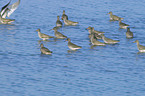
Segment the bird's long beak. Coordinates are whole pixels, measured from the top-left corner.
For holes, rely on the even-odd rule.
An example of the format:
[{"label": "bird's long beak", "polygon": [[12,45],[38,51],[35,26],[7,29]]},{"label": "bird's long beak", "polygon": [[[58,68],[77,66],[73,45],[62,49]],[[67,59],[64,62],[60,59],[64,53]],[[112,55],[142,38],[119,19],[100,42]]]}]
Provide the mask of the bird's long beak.
[{"label": "bird's long beak", "polygon": [[90,30],[89,26],[87,29],[86,27],[86,30]]}]

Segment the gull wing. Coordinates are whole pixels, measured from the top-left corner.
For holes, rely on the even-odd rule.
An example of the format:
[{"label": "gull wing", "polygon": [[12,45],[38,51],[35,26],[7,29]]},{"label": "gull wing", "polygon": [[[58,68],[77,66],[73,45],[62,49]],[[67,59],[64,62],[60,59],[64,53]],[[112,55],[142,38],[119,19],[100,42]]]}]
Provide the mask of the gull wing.
[{"label": "gull wing", "polygon": [[20,3],[20,0],[19,0],[13,4],[8,6],[8,7],[10,10],[9,12],[8,10],[7,17],[8,17],[15,11]]}]

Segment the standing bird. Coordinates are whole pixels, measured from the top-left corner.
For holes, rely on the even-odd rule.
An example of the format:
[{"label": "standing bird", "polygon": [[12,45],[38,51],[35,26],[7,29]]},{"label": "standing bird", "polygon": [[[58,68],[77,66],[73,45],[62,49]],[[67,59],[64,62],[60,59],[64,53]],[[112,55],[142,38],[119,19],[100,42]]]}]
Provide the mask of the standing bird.
[{"label": "standing bird", "polygon": [[102,39],[101,33],[102,34],[106,33],[104,32],[94,30],[94,27],[92,27],[92,32],[94,33],[96,34],[94,34],[97,39]]},{"label": "standing bird", "polygon": [[62,21],[65,16],[68,21],[68,17],[65,13],[65,10],[63,10],[62,19],[61,17]]},{"label": "standing bird", "polygon": [[93,33],[97,33],[99,35],[106,33],[104,32],[94,30],[94,27],[92,27],[92,29]]},{"label": "standing bird", "polygon": [[57,16],[56,27],[61,27],[62,26],[62,22],[60,21],[59,16]]},{"label": "standing bird", "polygon": [[92,33],[90,36],[90,40],[92,45],[103,46],[106,44],[104,43],[103,43],[97,40],[94,35],[96,33]]},{"label": "standing bird", "polygon": [[113,21],[118,21],[119,19],[123,20],[124,19],[115,15],[114,16],[111,10],[108,14],[110,14],[110,20]]},{"label": "standing bird", "polygon": [[68,20],[66,19],[68,18],[64,17],[63,20],[66,26],[67,25],[77,25],[79,23],[77,22],[76,22]]},{"label": "standing bird", "polygon": [[51,39],[49,38],[53,38],[55,37],[44,34],[40,32],[40,29],[35,30],[39,32],[38,33],[39,38],[43,39],[44,40]]},{"label": "standing bird", "polygon": [[90,27],[86,28],[88,31],[90,35],[92,32],[92,27],[88,26]]},{"label": "standing bird", "polygon": [[0,15],[0,22],[3,24],[11,24],[9,23],[16,21],[13,19],[8,19],[2,18]]},{"label": "standing bird", "polygon": [[66,41],[68,41],[68,46],[70,49],[75,51],[75,50],[79,49],[83,48],[82,47],[72,43],[69,37]]},{"label": "standing bird", "polygon": [[121,19],[119,19],[119,24],[120,28],[127,29],[127,28],[129,25],[121,22]]},{"label": "standing bird", "polygon": [[145,52],[145,46],[141,45],[140,45],[138,40],[137,40],[132,43],[137,43],[137,47],[140,53],[141,52]]},{"label": "standing bird", "polygon": [[126,37],[129,38],[133,38],[133,32],[130,31],[130,28],[127,28]]},{"label": "standing bird", "polygon": [[60,39],[64,39],[68,37],[62,34],[63,33],[58,32],[56,27],[55,27],[51,30],[54,30],[56,38]]},{"label": "standing bird", "polygon": [[[104,32],[102,32],[94,30],[94,27],[89,27],[87,28],[89,32],[89,33],[94,35],[96,37],[94,38],[101,39],[102,39],[102,38],[101,34],[104,34]],[[90,35],[89,37],[91,37]]]},{"label": "standing bird", "polygon": [[41,49],[40,50],[42,54],[51,55],[52,53],[52,51],[51,51],[45,47],[44,46],[41,42],[40,48],[41,46]]},{"label": "standing bird", "polygon": [[115,44],[119,42],[118,40],[115,40],[108,38],[105,37],[104,34],[101,35],[103,40],[106,44]]}]

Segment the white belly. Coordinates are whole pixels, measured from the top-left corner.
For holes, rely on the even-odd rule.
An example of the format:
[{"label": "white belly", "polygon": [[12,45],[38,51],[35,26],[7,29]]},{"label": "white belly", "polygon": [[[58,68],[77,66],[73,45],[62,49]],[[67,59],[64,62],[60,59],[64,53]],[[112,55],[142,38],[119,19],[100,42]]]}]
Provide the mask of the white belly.
[{"label": "white belly", "polygon": [[138,50],[141,52],[145,52],[145,50]]}]

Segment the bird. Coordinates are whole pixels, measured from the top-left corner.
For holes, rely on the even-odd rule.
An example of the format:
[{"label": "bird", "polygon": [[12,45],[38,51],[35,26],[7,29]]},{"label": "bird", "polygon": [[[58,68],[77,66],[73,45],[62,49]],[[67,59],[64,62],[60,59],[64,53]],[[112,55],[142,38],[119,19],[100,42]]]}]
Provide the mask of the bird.
[{"label": "bird", "polygon": [[61,27],[62,25],[62,23],[59,18],[61,17],[57,16],[56,27]]},{"label": "bird", "polygon": [[65,10],[63,10],[62,19],[61,17],[62,21],[65,16],[68,21],[68,17],[65,13]]},{"label": "bird", "polygon": [[[95,38],[99,39],[103,39],[102,38],[101,34],[104,34],[104,32],[102,32],[94,30],[94,27],[90,27],[90,26],[86,29],[88,29],[90,35],[91,34],[93,33],[95,37]],[[90,36],[89,35],[89,37],[90,37]]]},{"label": "bird", "polygon": [[92,31],[93,33],[97,33],[99,35],[106,33],[104,32],[94,30],[94,27],[92,27]]},{"label": "bird", "polygon": [[141,52],[145,52],[145,46],[141,45],[140,45],[138,40],[136,40],[132,43],[137,43],[137,47],[140,53]]},{"label": "bird", "polygon": [[126,37],[129,38],[133,38],[133,32],[130,31],[130,28],[127,28]]},{"label": "bird", "polygon": [[49,48],[43,47],[45,46],[41,43],[40,45],[41,49],[40,50],[42,54],[51,55],[52,53],[53,52],[48,49]]},{"label": "bird", "polygon": [[121,19],[119,19],[119,24],[120,28],[127,29],[127,28],[129,25],[121,22]]},{"label": "bird", "polygon": [[11,1],[11,0],[3,7],[2,8],[0,13],[3,19],[4,18],[9,17],[18,7],[20,3],[20,0],[19,0],[16,2],[10,5],[9,5]]},{"label": "bird", "polygon": [[0,13],[0,14],[2,18],[6,18],[8,11],[11,11],[9,10],[11,9],[7,8]]},{"label": "bird", "polygon": [[64,39],[68,37],[62,34],[63,33],[58,32],[56,27],[55,27],[52,29],[50,30],[54,30],[56,38],[60,39]]},{"label": "bird", "polygon": [[9,9],[8,8],[9,3],[10,5],[11,0],[6,4],[6,5],[1,8],[0,14],[2,18],[6,18],[8,10],[9,11],[11,10]]},{"label": "bird", "polygon": [[73,50],[74,51],[78,49],[81,49],[82,47],[75,44],[71,42],[70,38],[67,38],[66,42],[67,41],[68,41],[68,45],[69,49]]},{"label": "bird", "polygon": [[1,14],[0,17],[0,22],[3,24],[10,24],[16,20],[14,19],[8,19],[2,18]]},{"label": "bird", "polygon": [[105,43],[98,41],[95,37],[93,32],[90,37],[90,41],[92,45],[103,46],[105,45]]},{"label": "bird", "polygon": [[51,39],[49,38],[53,38],[55,37],[44,34],[40,32],[40,29],[35,30],[39,32],[38,33],[39,38],[43,39],[44,40]]},{"label": "bird", "polygon": [[119,19],[123,20],[124,18],[119,17],[115,15],[114,16],[111,10],[108,14],[110,14],[110,20],[113,21],[118,21]]},{"label": "bird", "polygon": [[119,42],[121,41],[110,39],[111,38],[107,38],[103,35],[105,34],[101,34],[103,41],[107,44],[115,44]]},{"label": "bird", "polygon": [[67,25],[77,25],[79,23],[77,22],[76,22],[68,20],[66,19],[68,18],[64,17],[63,20],[66,26]]},{"label": "bird", "polygon": [[90,35],[92,32],[92,27],[90,26],[87,28],[86,28],[88,31]]}]

